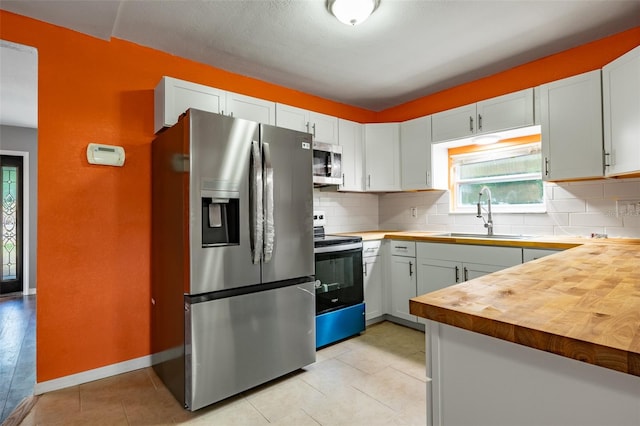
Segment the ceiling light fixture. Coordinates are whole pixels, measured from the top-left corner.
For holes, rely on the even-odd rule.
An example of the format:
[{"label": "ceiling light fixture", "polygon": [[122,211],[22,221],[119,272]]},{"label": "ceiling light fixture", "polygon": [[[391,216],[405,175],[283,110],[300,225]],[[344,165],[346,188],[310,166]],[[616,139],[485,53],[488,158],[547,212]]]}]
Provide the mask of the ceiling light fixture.
[{"label": "ceiling light fixture", "polygon": [[353,26],[357,25],[365,21],[373,12],[379,4],[379,0],[327,0],[327,6],[330,12],[342,23]]}]

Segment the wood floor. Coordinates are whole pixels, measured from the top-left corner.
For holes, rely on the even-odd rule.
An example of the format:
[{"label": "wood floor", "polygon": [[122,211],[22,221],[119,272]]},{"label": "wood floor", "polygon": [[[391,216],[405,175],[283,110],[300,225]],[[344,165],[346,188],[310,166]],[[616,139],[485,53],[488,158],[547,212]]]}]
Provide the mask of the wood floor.
[{"label": "wood floor", "polygon": [[0,296],[0,424],[6,419],[24,398],[33,394],[35,382],[35,337],[36,303],[35,295],[29,296]]},{"label": "wood floor", "polygon": [[171,424],[228,425],[310,425],[319,426],[422,425],[426,424],[426,391],[424,333],[388,322],[384,322],[370,327],[359,336],[319,350],[314,364],[276,380],[192,413],[185,410],[173,397],[151,369],[147,368],[41,395],[22,422],[21,426],[42,425],[167,425]]}]

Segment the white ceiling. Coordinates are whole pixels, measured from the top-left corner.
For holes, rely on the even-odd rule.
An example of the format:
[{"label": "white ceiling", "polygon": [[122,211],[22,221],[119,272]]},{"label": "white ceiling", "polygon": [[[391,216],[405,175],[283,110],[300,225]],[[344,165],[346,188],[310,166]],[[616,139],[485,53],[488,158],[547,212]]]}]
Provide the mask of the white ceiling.
[{"label": "white ceiling", "polygon": [[116,37],[230,71],[348,104],[378,111],[594,40],[640,25],[640,0],[466,0],[383,0],[368,21],[356,27],[350,27],[338,22],[327,10],[325,0],[85,0],[0,0],[0,8],[105,39]]}]

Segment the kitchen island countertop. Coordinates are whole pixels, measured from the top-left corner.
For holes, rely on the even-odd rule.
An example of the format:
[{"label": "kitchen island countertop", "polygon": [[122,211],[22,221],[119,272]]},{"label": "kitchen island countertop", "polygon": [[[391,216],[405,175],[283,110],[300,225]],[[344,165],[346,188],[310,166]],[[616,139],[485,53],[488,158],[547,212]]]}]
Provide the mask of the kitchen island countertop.
[{"label": "kitchen island countertop", "polygon": [[386,238],[430,242],[495,245],[540,248],[571,249],[410,299],[410,314],[442,323],[640,377],[640,239],[595,239],[568,237],[538,237],[522,240],[471,238],[453,238],[426,232],[408,232],[376,231],[352,234],[363,236],[363,240]]},{"label": "kitchen island countertop", "polygon": [[586,244],[581,246],[411,299],[409,312],[421,317],[625,373],[640,376],[640,244]]}]

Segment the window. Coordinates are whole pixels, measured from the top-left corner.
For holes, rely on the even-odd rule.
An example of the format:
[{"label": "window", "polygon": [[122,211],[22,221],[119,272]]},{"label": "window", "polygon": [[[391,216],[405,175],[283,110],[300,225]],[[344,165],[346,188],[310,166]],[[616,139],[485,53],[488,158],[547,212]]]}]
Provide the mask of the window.
[{"label": "window", "polygon": [[491,145],[477,146],[466,146],[449,149],[450,173],[450,187],[452,195],[452,212],[476,212],[480,190],[486,185],[492,193],[492,207],[494,212],[541,212],[545,210],[544,199],[544,192],[541,174],[541,145],[539,134],[505,140]]}]

